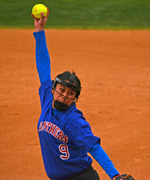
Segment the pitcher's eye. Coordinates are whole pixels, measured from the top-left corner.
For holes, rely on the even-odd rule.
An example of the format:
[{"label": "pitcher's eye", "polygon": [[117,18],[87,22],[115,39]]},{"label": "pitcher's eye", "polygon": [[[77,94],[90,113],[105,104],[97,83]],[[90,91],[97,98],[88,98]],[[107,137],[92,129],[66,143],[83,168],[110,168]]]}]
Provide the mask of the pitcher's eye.
[{"label": "pitcher's eye", "polygon": [[60,88],[60,91],[63,92],[66,90],[64,88]]},{"label": "pitcher's eye", "polygon": [[75,94],[73,92],[69,92],[69,93],[67,94],[71,96]]}]

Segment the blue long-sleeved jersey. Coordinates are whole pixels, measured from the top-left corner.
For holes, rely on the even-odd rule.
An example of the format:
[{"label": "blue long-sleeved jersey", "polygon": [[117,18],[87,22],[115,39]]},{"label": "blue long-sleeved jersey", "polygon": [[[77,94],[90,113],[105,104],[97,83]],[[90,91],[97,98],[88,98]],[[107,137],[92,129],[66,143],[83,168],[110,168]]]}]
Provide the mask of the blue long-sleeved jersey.
[{"label": "blue long-sleeved jersey", "polygon": [[91,165],[92,161],[91,157],[87,156],[87,152],[90,152],[92,156],[96,159],[109,176],[112,178],[119,173],[114,167],[112,163],[109,158],[100,145],[100,138],[94,136],[91,130],[89,123],[85,119],[81,111],[77,109],[74,103],[68,110],[64,111],[57,111],[57,113],[52,113],[54,112],[52,106],[53,96],[51,90],[52,87],[50,63],[50,59],[46,43],[45,31],[41,31],[39,32],[34,32],[34,36],[36,41],[36,64],[41,84],[39,91],[42,112],[38,124],[38,130],[43,160],[46,172],[49,178],[53,180],[62,180],[75,174],[83,170]]}]

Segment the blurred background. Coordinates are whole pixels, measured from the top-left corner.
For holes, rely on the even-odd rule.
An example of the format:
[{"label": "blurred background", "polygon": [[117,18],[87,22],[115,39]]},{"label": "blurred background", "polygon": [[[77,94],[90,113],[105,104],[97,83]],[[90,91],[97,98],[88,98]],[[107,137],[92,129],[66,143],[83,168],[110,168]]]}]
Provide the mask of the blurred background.
[{"label": "blurred background", "polygon": [[32,27],[33,21],[30,16],[31,14],[32,8],[35,4],[40,3],[45,4],[50,10],[50,19],[47,24],[47,28],[65,28],[94,29],[125,29],[144,29],[150,27],[150,1],[148,0],[105,0],[48,0],[44,0],[40,1],[34,0],[31,1],[27,0],[19,1],[21,0],[1,0],[0,13],[0,28],[5,27],[19,27],[28,28]]}]

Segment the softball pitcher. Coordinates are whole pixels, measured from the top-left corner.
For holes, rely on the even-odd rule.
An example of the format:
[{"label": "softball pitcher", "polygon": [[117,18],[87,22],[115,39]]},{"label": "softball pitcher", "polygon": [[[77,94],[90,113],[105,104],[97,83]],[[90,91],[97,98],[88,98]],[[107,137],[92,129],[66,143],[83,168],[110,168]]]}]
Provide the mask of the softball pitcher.
[{"label": "softball pitcher", "polygon": [[33,15],[35,27],[35,32],[33,33],[35,38],[36,48],[36,64],[39,77],[41,85],[39,89],[39,93],[41,104],[41,113],[39,121],[37,126],[41,148],[42,155],[45,168],[48,177],[52,180],[100,180],[99,176],[96,170],[93,169],[92,165],[92,158],[86,154],[89,152],[92,156],[100,165],[108,175],[111,179],[115,180],[124,179],[133,180],[132,177],[125,174],[121,176],[120,174],[114,166],[112,162],[102,148],[100,144],[100,138],[95,136],[92,132],[89,124],[84,117],[81,111],[76,108],[76,103],[80,94],[81,90],[81,83],[79,79],[74,72],[72,73],[67,71],[57,75],[54,81],[51,80],[50,58],[47,47],[44,27],[47,21],[49,14],[45,17],[42,12],[41,14],[42,16],[40,20],[36,19]]}]

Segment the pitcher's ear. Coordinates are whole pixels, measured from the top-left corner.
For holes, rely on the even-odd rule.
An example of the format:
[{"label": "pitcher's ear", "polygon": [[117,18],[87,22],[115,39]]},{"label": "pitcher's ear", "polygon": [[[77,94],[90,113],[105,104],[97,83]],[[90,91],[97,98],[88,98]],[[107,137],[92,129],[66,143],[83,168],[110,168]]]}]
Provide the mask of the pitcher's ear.
[{"label": "pitcher's ear", "polygon": [[54,89],[50,90],[52,91],[52,94],[54,94]]}]

